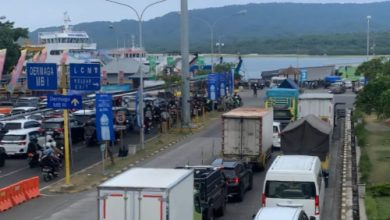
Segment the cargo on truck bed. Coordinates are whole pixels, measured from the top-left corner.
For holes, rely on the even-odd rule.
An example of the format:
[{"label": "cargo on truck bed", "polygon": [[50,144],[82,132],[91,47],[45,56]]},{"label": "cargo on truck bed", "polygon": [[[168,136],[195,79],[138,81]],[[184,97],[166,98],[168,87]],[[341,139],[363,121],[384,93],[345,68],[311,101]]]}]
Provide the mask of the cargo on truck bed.
[{"label": "cargo on truck bed", "polygon": [[238,159],[252,164],[254,169],[263,169],[271,155],[271,149],[273,141],[273,112],[272,108],[244,108],[238,108],[223,114],[222,117],[223,128],[222,145],[222,150],[221,154],[224,159]]}]

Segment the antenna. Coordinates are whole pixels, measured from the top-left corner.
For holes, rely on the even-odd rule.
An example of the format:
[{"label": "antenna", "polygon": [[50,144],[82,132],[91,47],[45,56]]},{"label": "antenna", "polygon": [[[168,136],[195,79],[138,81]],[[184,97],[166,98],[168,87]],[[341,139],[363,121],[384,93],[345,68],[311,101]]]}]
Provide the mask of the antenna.
[{"label": "antenna", "polygon": [[68,16],[68,12],[64,12],[64,32],[66,32],[70,30],[70,24],[71,20],[69,14]]}]

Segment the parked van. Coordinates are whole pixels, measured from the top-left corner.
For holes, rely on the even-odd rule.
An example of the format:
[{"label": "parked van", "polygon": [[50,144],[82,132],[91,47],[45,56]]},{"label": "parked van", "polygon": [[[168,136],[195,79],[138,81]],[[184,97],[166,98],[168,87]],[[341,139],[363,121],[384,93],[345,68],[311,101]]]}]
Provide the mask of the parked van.
[{"label": "parked van", "polygon": [[320,220],[320,211],[324,202],[325,184],[321,168],[321,162],[319,158],[314,156],[294,155],[283,155],[276,158],[267,172],[264,183],[262,195],[262,207],[275,207],[279,206],[292,207],[300,207],[310,216],[314,216],[316,220]]},{"label": "parked van", "polygon": [[310,217],[309,218],[302,208],[279,207],[278,207],[262,207],[254,217],[253,220],[271,220],[269,219],[276,220],[311,220],[316,218],[312,216]]}]

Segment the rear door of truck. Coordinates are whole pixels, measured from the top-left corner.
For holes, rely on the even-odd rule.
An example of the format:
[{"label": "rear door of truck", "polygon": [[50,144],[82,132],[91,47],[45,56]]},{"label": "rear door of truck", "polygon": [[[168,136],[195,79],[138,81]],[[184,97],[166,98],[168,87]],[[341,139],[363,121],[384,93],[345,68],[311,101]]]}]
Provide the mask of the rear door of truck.
[{"label": "rear door of truck", "polygon": [[242,132],[241,119],[237,118],[224,118],[223,123],[224,121],[223,127],[224,125],[223,136],[223,154],[226,155],[241,155],[242,150],[241,147],[241,138]]},{"label": "rear door of truck", "polygon": [[248,155],[250,156],[259,155],[260,147],[260,142],[261,136],[260,138],[261,132],[260,119],[243,119],[242,122],[242,155]]},{"label": "rear door of truck", "polygon": [[130,208],[134,206],[134,192],[128,192],[116,190],[100,190],[99,195],[99,220],[109,220],[113,219],[122,220],[128,219],[129,220],[134,220],[134,218],[125,218],[130,214],[127,212],[132,212],[132,208]]},{"label": "rear door of truck", "polygon": [[99,208],[99,220],[166,220],[165,212],[166,206],[163,199],[165,195],[161,192],[129,191],[108,190],[100,191]]}]

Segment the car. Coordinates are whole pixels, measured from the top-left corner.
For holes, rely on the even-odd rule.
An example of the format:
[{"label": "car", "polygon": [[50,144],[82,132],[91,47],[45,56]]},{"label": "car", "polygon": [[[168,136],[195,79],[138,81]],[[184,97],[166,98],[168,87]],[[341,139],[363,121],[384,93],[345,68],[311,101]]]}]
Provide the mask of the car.
[{"label": "car", "polygon": [[33,128],[28,128],[30,129],[25,129],[11,130],[6,133],[3,137],[3,138],[0,142],[0,147],[4,148],[6,153],[8,156],[13,155],[26,155],[28,146],[29,143],[32,138],[36,138],[38,139],[38,143],[42,146],[44,146],[45,142],[45,136],[43,136],[40,132]]},{"label": "car", "polygon": [[24,118],[28,119],[35,120],[41,123],[42,123],[42,122],[44,118],[41,114],[31,114],[33,115],[29,115]]},{"label": "car", "polygon": [[6,115],[10,114],[12,110],[13,106],[13,103],[9,101],[3,101],[1,102],[0,103],[0,113]]},{"label": "car", "polygon": [[269,219],[276,220],[315,220],[315,217],[310,216],[312,217],[309,218],[302,208],[286,207],[262,207],[253,218],[253,220],[271,220]]},{"label": "car", "polygon": [[25,119],[16,119],[18,120],[2,121],[2,122],[4,125],[4,129],[8,130],[12,130],[27,129],[32,128],[36,130],[39,130],[42,124],[35,120]]},{"label": "car", "polygon": [[281,141],[280,137],[281,131],[281,123],[279,122],[273,122],[273,143],[272,147],[276,149],[280,149],[281,145]]},{"label": "car", "polygon": [[[50,119],[45,119],[42,124],[42,131],[43,131],[45,135],[51,135],[59,144],[60,145],[63,143],[64,139],[64,119],[62,118],[48,118]],[[70,136],[73,144],[84,140],[84,124],[76,120],[71,118],[69,120]]]},{"label": "car", "polygon": [[329,88],[329,93],[336,94],[342,94],[346,92],[344,91],[346,91],[344,86],[338,85],[331,85]]},{"label": "car", "polygon": [[253,176],[252,167],[248,164],[237,160],[227,159],[229,160],[219,158],[214,160],[211,165],[213,166],[222,168],[222,170],[226,178],[227,182],[228,190],[228,194],[227,192],[229,198],[235,198],[239,201],[242,201],[244,198],[245,192],[252,189],[253,185]]},{"label": "car", "polygon": [[3,167],[5,164],[5,162],[7,155],[5,150],[4,147],[0,147],[0,167]]},{"label": "car", "polygon": [[31,112],[37,110],[37,108],[35,107],[15,107],[11,110],[10,114],[14,115],[15,114],[23,114],[21,113]]},{"label": "car", "polygon": [[223,216],[225,212],[227,199],[227,188],[226,179],[221,169],[217,167],[200,165],[191,166],[187,166],[181,167],[177,167],[177,169],[190,169],[194,170],[194,204],[199,203],[201,208],[197,211],[202,215],[202,219],[214,219],[214,216]]},{"label": "car", "polygon": [[351,89],[353,85],[352,82],[353,81],[347,80],[342,81],[344,82],[344,87],[347,89]]},{"label": "car", "polygon": [[80,110],[73,112],[71,116],[76,120],[82,123],[87,123],[93,119],[95,119],[96,115],[96,111],[95,110],[87,109],[83,109],[85,110]]},{"label": "car", "polygon": [[15,107],[32,107],[37,108],[39,107],[39,103],[40,99],[39,97],[20,97],[16,102],[14,106]]}]

